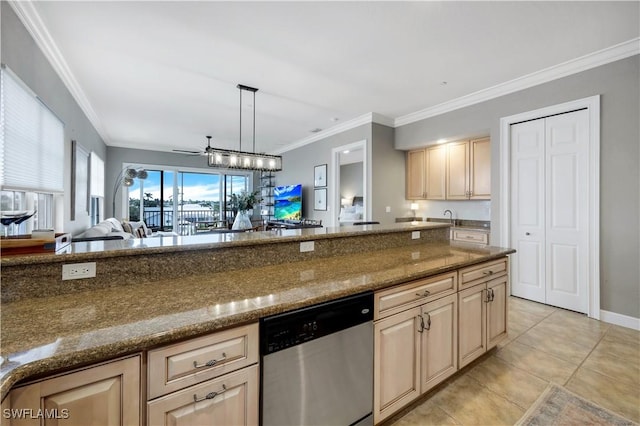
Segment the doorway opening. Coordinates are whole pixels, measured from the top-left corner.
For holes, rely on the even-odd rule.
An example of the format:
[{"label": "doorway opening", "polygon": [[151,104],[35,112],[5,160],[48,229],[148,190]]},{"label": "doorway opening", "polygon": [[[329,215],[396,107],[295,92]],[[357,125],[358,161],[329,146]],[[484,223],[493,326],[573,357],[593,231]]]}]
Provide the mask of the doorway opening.
[{"label": "doorway opening", "polygon": [[333,203],[334,208],[331,216],[332,226],[348,225],[357,222],[367,221],[371,216],[370,165],[370,151],[366,140],[356,142],[338,147],[332,149]]}]

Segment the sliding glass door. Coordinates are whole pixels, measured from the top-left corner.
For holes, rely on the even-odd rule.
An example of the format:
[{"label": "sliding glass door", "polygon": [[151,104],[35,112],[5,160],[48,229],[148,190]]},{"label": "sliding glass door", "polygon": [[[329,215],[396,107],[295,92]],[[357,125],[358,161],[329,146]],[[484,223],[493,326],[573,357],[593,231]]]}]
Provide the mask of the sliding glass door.
[{"label": "sliding glass door", "polygon": [[232,223],[235,213],[227,206],[229,195],[251,190],[251,174],[239,174],[229,175],[197,170],[173,170],[165,168],[151,169],[147,167],[148,177],[143,181],[136,179],[133,186],[129,188],[129,203],[128,216],[131,221],[143,220],[151,230],[173,231],[181,235],[192,235],[209,231],[214,228],[225,227]]}]

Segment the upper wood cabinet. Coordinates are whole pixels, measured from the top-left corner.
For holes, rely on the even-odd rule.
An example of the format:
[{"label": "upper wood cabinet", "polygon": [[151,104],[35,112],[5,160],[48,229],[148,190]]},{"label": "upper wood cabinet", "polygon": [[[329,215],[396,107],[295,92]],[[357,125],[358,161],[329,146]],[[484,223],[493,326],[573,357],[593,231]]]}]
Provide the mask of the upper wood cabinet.
[{"label": "upper wood cabinet", "polygon": [[406,182],[406,198],[410,200],[414,199],[449,200],[490,199],[491,194],[490,187],[490,138],[485,138],[461,141],[437,145],[407,152],[406,169],[407,173]]},{"label": "upper wood cabinet", "polygon": [[406,182],[406,199],[423,199],[444,200],[446,196],[446,145],[438,145],[407,152],[406,169],[407,173]]},{"label": "upper wood cabinet", "polygon": [[469,198],[469,191],[470,175],[469,171],[470,145],[468,141],[456,142],[447,144],[446,169],[446,199],[453,200],[465,200]]},{"label": "upper wood cabinet", "polygon": [[470,141],[470,199],[480,199],[489,200],[491,197],[491,162],[490,141],[489,137]]},{"label": "upper wood cabinet", "polygon": [[421,150],[408,151],[406,161],[406,199],[422,199],[426,198],[426,176],[425,149],[419,149]]}]

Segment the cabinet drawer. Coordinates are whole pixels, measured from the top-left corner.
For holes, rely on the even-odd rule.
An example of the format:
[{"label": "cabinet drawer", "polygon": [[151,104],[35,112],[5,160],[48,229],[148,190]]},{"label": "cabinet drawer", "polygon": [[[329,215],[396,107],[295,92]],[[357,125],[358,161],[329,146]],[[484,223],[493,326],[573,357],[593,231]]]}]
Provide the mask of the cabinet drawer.
[{"label": "cabinet drawer", "polygon": [[236,425],[257,425],[259,413],[259,367],[255,365],[226,375],[162,397],[148,403],[147,408],[147,424],[155,426],[183,424],[192,425],[206,424],[211,425],[231,424]]},{"label": "cabinet drawer", "polygon": [[259,351],[258,342],[259,329],[257,323],[239,327],[149,351],[148,356],[148,395],[150,399],[196,384],[258,362]]},{"label": "cabinet drawer", "polygon": [[457,290],[457,276],[456,272],[449,273],[414,281],[375,293],[374,298],[374,320],[389,316],[407,309],[456,292]]},{"label": "cabinet drawer", "polygon": [[496,278],[496,277],[507,273],[508,267],[508,260],[506,257],[497,260],[483,263],[459,270],[459,275],[460,289],[467,288],[479,283],[488,278]]},{"label": "cabinet drawer", "polygon": [[489,239],[488,233],[465,230],[454,229],[452,232],[452,239],[458,241],[463,241],[482,244],[488,245]]}]

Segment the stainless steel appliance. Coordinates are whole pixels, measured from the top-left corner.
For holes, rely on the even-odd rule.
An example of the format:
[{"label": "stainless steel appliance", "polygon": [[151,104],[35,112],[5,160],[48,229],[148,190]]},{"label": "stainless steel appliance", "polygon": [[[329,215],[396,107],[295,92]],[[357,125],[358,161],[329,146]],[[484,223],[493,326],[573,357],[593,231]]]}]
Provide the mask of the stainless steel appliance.
[{"label": "stainless steel appliance", "polygon": [[262,364],[261,421],[264,426],[309,425],[335,426],[362,425],[372,425],[373,377],[373,294],[369,292],[261,319],[261,352]]}]

